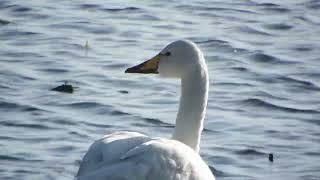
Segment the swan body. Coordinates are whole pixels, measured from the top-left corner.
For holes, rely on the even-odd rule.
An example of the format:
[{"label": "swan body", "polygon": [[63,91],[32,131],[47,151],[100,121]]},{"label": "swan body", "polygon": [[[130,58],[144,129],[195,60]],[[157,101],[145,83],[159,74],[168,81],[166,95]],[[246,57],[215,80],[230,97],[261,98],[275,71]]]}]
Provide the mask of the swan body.
[{"label": "swan body", "polygon": [[214,176],[207,165],[198,154],[201,134],[203,128],[203,124],[208,96],[208,76],[207,67],[202,53],[198,47],[190,41],[184,40],[180,40],[172,43],[165,47],[159,54],[147,61],[131,68],[126,69],[126,73],[153,73],[168,77],[181,78],[181,92],[180,103],[174,131],[173,135],[171,139],[157,138],[152,138],[136,132],[117,132],[107,135],[93,143],[84,157],[78,171],[77,180],[215,180]]}]

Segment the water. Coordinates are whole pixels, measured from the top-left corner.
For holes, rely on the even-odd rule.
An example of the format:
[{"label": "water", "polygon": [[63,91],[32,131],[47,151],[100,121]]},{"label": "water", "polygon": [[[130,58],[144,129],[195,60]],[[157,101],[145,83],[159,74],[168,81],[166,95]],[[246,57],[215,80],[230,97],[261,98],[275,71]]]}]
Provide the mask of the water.
[{"label": "water", "polygon": [[[159,2],[139,1],[51,1],[15,1],[1,0],[0,6],[0,179],[73,179],[82,157],[91,143],[105,134],[118,130],[130,130],[142,132],[151,136],[170,137],[176,113],[179,94],[179,81],[163,79],[154,76],[123,74],[126,68],[150,58],[171,41],[183,38],[191,39],[199,45],[204,52],[210,70],[210,89],[208,111],[201,146],[201,154],[205,161],[216,169],[215,174],[218,180],[241,180],[272,179],[311,180],[320,179],[320,4],[318,0],[276,1],[247,0],[239,1],[208,0],[180,1],[168,0]],[[79,88],[72,94],[59,93],[48,90],[64,83],[64,80]],[[274,163],[268,161],[268,153],[274,153]]]}]

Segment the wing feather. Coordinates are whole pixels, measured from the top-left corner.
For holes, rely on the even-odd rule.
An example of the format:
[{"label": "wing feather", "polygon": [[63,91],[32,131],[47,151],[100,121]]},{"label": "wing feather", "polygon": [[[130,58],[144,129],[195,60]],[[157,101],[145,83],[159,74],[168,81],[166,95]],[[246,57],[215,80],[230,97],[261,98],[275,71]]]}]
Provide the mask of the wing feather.
[{"label": "wing feather", "polygon": [[153,139],[139,133],[121,132],[108,135],[97,141],[90,147],[88,152],[85,156],[78,173],[78,180],[92,180],[97,179],[120,180],[215,180],[208,166],[194,150],[179,141],[159,138]]}]

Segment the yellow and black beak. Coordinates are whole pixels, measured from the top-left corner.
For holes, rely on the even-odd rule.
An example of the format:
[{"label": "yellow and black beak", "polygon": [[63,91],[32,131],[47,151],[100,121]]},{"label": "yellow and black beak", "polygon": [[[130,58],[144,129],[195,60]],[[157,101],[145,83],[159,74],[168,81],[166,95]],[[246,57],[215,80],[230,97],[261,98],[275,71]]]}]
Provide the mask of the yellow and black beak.
[{"label": "yellow and black beak", "polygon": [[157,55],[149,60],[146,61],[140,64],[127,69],[125,72],[126,73],[136,73],[153,74],[158,74],[158,66],[160,59],[160,54]]}]

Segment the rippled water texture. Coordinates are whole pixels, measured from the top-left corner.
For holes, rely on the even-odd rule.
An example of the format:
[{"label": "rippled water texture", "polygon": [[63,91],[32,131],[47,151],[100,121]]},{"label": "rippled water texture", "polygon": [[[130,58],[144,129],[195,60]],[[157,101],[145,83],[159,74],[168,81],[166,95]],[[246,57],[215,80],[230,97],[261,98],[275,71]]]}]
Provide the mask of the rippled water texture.
[{"label": "rippled water texture", "polygon": [[[214,168],[218,180],[249,180],[264,179],[299,180],[303,179],[312,180],[320,179],[320,15],[320,4],[318,0],[275,1],[246,0],[238,1],[211,0],[187,1],[102,1],[30,1],[20,0],[16,1],[2,0],[0,6],[0,179],[73,179],[83,155],[92,142],[107,133],[118,130],[134,130],[153,136],[169,137],[173,129],[179,94],[179,81],[163,79],[154,76],[124,74],[125,68],[142,61],[154,55],[163,47],[171,41],[183,38],[191,39],[199,45],[204,52],[210,71],[210,90],[208,110],[201,146],[201,156]],[[66,82],[78,87],[73,94],[55,92],[49,90]],[[274,163],[268,161],[268,153],[274,153]]]}]

